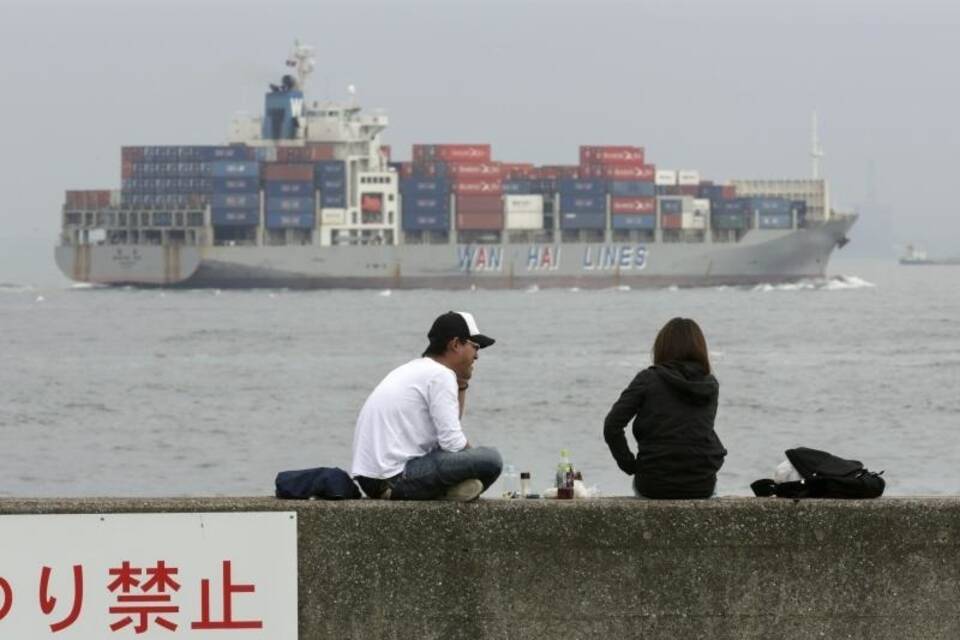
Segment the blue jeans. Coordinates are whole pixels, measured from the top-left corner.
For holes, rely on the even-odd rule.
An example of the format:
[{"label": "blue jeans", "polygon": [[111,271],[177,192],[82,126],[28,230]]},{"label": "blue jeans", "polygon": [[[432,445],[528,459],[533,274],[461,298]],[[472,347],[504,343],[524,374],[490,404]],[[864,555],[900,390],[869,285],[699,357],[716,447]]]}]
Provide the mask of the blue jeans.
[{"label": "blue jeans", "polygon": [[390,481],[392,492],[391,499],[400,500],[430,500],[442,497],[447,489],[467,479],[479,479],[486,491],[496,480],[502,471],[502,457],[496,449],[489,447],[474,447],[455,452],[436,450],[422,457],[409,460],[400,475]]}]

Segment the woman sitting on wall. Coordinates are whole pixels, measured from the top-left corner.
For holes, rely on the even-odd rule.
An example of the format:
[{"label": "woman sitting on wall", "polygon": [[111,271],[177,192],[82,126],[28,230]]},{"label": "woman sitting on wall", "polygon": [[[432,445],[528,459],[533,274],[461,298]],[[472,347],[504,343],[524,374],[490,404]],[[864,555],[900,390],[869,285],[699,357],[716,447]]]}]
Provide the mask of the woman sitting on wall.
[{"label": "woman sitting on wall", "polygon": [[[634,491],[638,497],[665,499],[707,498],[714,494],[717,474],[727,453],[714,430],[719,384],[711,372],[706,341],[700,328],[692,319],[673,318],[658,333],[653,348],[653,365],[639,372],[613,405],[604,421],[604,437],[619,468],[633,477]],[[625,427],[632,418],[638,453],[632,454],[624,434]]]}]

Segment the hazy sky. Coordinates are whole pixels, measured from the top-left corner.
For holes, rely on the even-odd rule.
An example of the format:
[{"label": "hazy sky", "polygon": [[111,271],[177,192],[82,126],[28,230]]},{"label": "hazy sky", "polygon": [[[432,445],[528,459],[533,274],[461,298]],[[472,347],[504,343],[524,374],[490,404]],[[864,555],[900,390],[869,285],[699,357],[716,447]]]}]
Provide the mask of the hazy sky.
[{"label": "hazy sky", "polygon": [[885,237],[883,211],[865,208],[851,248],[885,252],[893,241],[916,240],[933,252],[960,253],[960,209],[957,196],[959,8],[948,2],[775,1],[501,2],[149,1],[116,2],[0,2],[0,121],[5,126],[0,156],[0,249],[20,240],[55,242],[64,189],[119,188],[120,147],[125,144],[211,144],[225,142],[228,123],[236,111],[260,112],[267,83],[277,81],[294,37],[314,45],[318,68],[308,89],[311,98],[344,97],[347,84],[356,84],[362,105],[386,109],[391,124],[384,137],[398,159],[407,159],[413,142],[490,142],[499,160],[575,164],[579,144],[640,144],[654,163],[663,168],[694,168],[710,179],[809,176],[810,111],[819,110],[825,165],[836,207],[853,207],[866,200],[868,167],[873,162],[878,200],[885,205],[893,232]]}]

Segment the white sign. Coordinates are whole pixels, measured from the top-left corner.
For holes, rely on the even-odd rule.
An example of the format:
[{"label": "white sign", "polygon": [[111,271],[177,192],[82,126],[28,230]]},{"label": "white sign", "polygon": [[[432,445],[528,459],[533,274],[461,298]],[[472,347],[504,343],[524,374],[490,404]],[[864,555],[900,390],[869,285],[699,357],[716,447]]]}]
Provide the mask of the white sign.
[{"label": "white sign", "polygon": [[0,517],[0,638],[22,640],[61,638],[67,640],[104,640],[113,638],[223,640],[296,640],[298,627],[297,596],[297,520],[294,512],[259,513],[7,515]]}]

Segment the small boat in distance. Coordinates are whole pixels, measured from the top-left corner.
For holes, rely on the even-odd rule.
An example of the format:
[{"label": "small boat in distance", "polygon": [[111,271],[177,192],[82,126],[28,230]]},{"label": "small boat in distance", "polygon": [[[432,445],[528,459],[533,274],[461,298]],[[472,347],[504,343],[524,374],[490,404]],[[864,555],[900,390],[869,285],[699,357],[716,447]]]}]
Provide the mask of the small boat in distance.
[{"label": "small boat in distance", "polygon": [[904,252],[898,261],[902,265],[960,265],[960,257],[938,259],[930,258],[924,250],[918,248],[912,244],[907,244]]}]

